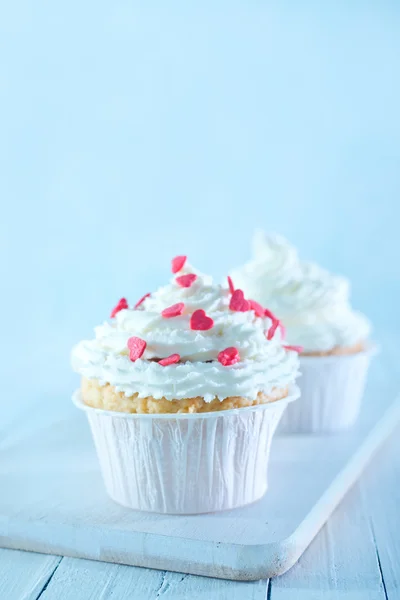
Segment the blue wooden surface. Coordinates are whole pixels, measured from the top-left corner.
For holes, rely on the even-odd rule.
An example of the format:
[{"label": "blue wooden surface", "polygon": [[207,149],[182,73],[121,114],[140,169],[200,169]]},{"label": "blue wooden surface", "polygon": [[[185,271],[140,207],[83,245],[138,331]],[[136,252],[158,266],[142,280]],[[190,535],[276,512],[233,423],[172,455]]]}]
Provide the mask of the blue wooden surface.
[{"label": "blue wooden surface", "polygon": [[25,552],[0,549],[0,598],[6,600],[121,600],[129,599],[145,600],[163,597],[174,599],[194,597],[206,600],[235,599],[311,600],[335,598],[381,600],[397,600],[400,596],[400,514],[398,508],[400,504],[400,433],[398,429],[376,456],[360,480],[347,496],[295,566],[283,576],[269,581],[247,582],[234,582],[70,558],[55,557]]}]

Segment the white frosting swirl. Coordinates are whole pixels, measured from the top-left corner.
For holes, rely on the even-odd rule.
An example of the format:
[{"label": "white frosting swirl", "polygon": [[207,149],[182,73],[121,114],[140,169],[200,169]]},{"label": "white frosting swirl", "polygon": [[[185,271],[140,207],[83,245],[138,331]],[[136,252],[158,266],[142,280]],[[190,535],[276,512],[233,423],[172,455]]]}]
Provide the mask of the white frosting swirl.
[{"label": "white frosting swirl", "polygon": [[254,258],[239,269],[232,272],[232,278],[236,287],[241,287],[248,295],[269,308],[281,319],[286,328],[288,344],[303,346],[306,352],[328,351],[335,347],[351,346],[367,339],[371,329],[369,321],[360,313],[352,309],[349,302],[350,285],[347,279],[330,273],[315,264],[300,261],[296,251],[283,237],[275,235],[266,235],[261,232],[256,232],[253,242],[253,250]]},{"label": "white frosting swirl", "polygon": [[[236,312],[229,309],[230,294],[227,288],[213,284],[211,278],[197,273],[197,280],[188,288],[180,287],[174,278],[186,273],[196,273],[187,263],[182,270],[174,276],[170,284],[157,290],[136,309],[122,309],[112,321],[95,328],[95,340],[81,342],[72,350],[72,362],[74,369],[86,377],[98,379],[101,384],[109,383],[128,396],[138,393],[140,398],[149,396],[171,400],[201,396],[209,403],[217,396],[221,401],[230,396],[241,396],[254,400],[259,392],[269,393],[274,387],[285,387],[294,381],[297,374],[298,362],[296,353],[283,349],[279,330],[270,341],[264,334],[273,324],[269,318],[256,317],[254,311]],[[190,317],[196,309],[203,309],[214,321],[213,328],[204,331],[190,330]],[[126,341],[133,335],[146,341],[147,345],[142,357],[132,363]],[[231,346],[237,347],[241,360],[232,366],[224,366],[217,361],[219,352]],[[184,303],[183,313],[178,317],[164,318],[161,314],[162,310],[180,302]],[[156,360],[178,353],[181,358],[179,363],[163,367]]]}]

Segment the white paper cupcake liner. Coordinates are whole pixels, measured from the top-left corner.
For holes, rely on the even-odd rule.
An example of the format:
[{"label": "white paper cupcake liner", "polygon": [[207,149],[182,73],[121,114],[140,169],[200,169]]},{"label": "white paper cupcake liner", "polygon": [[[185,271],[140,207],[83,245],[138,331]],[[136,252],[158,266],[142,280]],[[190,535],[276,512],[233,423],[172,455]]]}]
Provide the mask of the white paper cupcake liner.
[{"label": "white paper cupcake liner", "polygon": [[326,433],[339,431],[347,428],[354,424],[359,414],[370,360],[377,350],[376,346],[371,346],[367,350],[351,355],[309,356],[300,356],[300,375],[298,383],[301,393],[301,399],[287,408],[278,428],[278,434],[297,433]]},{"label": "white paper cupcake liner", "polygon": [[174,514],[194,514],[225,510],[252,503],[263,496],[267,488],[267,467],[272,438],[285,407],[299,396],[298,388],[294,386],[288,397],[278,401],[253,407],[198,414],[128,414],[92,408],[82,403],[79,391],[74,394],[73,402],[87,414],[95,444],[106,489],[111,498],[122,505],[138,510]]}]

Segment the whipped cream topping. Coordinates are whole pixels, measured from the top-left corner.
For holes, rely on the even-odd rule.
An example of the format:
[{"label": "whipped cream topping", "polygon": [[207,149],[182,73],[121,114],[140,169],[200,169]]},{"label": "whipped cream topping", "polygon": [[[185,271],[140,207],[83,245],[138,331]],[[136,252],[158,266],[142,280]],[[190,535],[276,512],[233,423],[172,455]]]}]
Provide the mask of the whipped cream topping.
[{"label": "whipped cream topping", "polygon": [[[172,279],[169,285],[161,288],[147,297],[137,309],[131,308],[120,310],[111,321],[95,328],[95,339],[81,342],[72,350],[72,364],[74,369],[85,377],[97,379],[103,385],[109,383],[129,397],[137,392],[140,398],[152,396],[156,399],[178,400],[184,398],[203,397],[207,403],[218,397],[221,401],[230,396],[240,396],[255,400],[259,392],[270,393],[274,387],[284,388],[296,379],[298,367],[298,358],[295,352],[284,350],[279,329],[269,341],[264,333],[270,329],[272,322],[268,317],[257,317],[253,310],[242,312],[232,311],[229,306],[231,296],[228,287],[213,284],[212,279],[196,271],[186,262],[184,266]],[[215,322],[209,330],[191,330],[190,325],[191,314],[201,308]],[[133,336],[145,339],[147,345],[143,355],[133,362],[129,359],[128,339]],[[241,359],[233,365],[225,366],[218,361],[218,354],[228,347],[237,347]],[[161,315],[163,310],[177,303],[184,303],[183,314],[167,319]],[[194,272],[198,279],[189,287],[180,287],[176,281],[176,277]],[[157,361],[172,354],[180,354],[180,362],[162,367]]]},{"label": "whipped cream topping", "polygon": [[351,308],[349,301],[350,289],[348,280],[341,276],[334,275],[313,263],[301,261],[295,248],[279,235],[266,235],[262,232],[256,232],[253,241],[253,259],[240,268],[230,273],[236,286],[242,287],[246,294],[265,305],[281,319],[286,328],[287,344],[302,345],[305,352],[328,351],[338,346],[351,346],[367,340],[371,327],[369,322],[365,316]]}]

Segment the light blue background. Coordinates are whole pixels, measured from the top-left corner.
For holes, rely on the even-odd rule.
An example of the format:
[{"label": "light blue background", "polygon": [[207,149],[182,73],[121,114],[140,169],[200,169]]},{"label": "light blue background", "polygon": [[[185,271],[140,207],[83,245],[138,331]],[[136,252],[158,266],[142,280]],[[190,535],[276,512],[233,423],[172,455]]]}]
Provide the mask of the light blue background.
[{"label": "light blue background", "polygon": [[132,301],[168,279],[170,256],[186,252],[197,267],[218,277],[248,258],[250,238],[255,225],[284,233],[300,248],[301,254],[353,279],[353,303],[370,315],[379,328],[399,328],[399,198],[400,130],[399,111],[400,5],[396,2],[56,2],[39,0],[3,3],[0,21],[0,123],[1,196],[2,341],[8,381],[19,380],[19,391],[36,389],[50,395],[67,393],[74,385],[69,365],[69,348],[106,317],[117,299],[124,294]]}]

